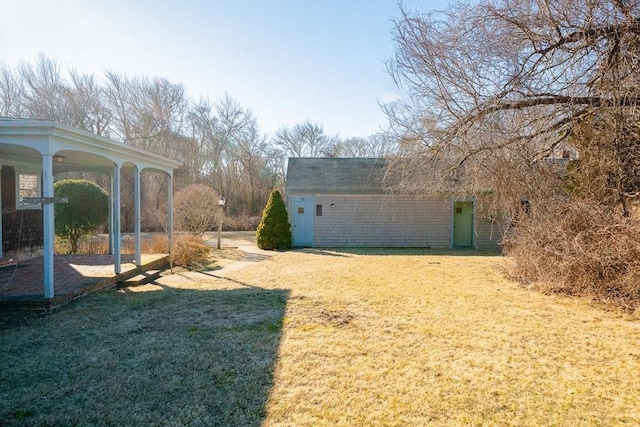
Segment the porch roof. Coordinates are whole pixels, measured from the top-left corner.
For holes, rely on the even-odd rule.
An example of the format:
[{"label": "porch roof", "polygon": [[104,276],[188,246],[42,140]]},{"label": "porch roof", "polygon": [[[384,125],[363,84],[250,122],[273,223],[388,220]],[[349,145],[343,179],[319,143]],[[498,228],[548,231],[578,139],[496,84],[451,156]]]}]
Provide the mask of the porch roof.
[{"label": "porch roof", "polygon": [[[141,265],[140,225],[140,172],[145,169],[164,173],[168,175],[167,196],[168,211],[167,226],[171,240],[172,224],[172,190],[173,170],[181,165],[180,162],[97,135],[49,120],[23,119],[0,117],[0,166],[5,165],[41,172],[42,190],[42,199],[44,283],[44,299],[51,299],[55,298],[54,285],[54,211],[52,201],[54,196],[53,177],[56,173],[85,171],[109,173],[111,178],[109,232],[113,248],[115,274],[121,274],[121,257],[120,238],[121,182],[120,177],[122,169],[133,169],[134,181],[135,237],[135,265]],[[3,231],[3,221],[0,215],[0,231]],[[3,249],[0,245],[0,257]]]},{"label": "porch roof", "polygon": [[179,167],[182,163],[111,139],[55,122],[46,120],[22,119],[0,117],[0,156],[6,163],[34,165],[42,165],[42,155],[61,156],[61,160],[53,163],[53,173],[88,171],[109,173],[115,165],[119,167],[136,166],[139,170],[150,169],[164,172],[173,176],[173,170]]}]

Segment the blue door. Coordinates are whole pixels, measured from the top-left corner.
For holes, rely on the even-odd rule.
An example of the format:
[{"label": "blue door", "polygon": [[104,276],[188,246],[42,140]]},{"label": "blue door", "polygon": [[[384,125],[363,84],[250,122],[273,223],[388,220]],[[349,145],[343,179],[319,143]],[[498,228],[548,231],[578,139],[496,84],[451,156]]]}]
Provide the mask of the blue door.
[{"label": "blue door", "polygon": [[293,229],[292,238],[294,247],[313,247],[313,199],[309,198],[293,199],[292,206]]}]

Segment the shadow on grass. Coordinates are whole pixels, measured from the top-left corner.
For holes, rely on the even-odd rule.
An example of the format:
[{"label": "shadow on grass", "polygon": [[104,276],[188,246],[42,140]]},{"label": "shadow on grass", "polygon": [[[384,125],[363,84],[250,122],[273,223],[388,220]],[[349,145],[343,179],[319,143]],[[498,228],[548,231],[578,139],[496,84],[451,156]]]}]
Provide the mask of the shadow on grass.
[{"label": "shadow on grass", "polygon": [[28,325],[36,321],[40,318],[47,315],[33,310],[0,310],[0,334],[1,331]]},{"label": "shadow on grass", "polygon": [[296,249],[297,251],[317,255],[343,256],[356,255],[395,256],[409,256],[414,255],[437,256],[462,256],[467,257],[472,256],[476,257],[495,256],[499,256],[503,254],[498,250],[477,250],[469,248],[451,249],[410,248],[383,248],[357,247],[349,248],[341,247],[339,248],[314,248]]},{"label": "shadow on grass", "polygon": [[225,290],[194,290],[155,286],[156,291],[138,292],[131,290],[110,291],[86,297],[50,315],[40,317],[4,330],[0,336],[3,366],[0,372],[0,416],[3,425],[157,425],[261,426],[266,414],[266,406],[274,380],[274,372],[281,336],[284,313],[289,294],[288,290],[269,290],[256,287]]}]

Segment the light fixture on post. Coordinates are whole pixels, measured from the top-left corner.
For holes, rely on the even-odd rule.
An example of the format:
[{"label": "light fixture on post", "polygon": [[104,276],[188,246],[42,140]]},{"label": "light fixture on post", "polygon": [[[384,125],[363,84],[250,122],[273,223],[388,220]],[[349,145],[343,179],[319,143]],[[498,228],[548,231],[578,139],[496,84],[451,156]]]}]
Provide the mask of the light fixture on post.
[{"label": "light fixture on post", "polygon": [[59,155],[58,156],[57,154],[52,156],[52,159],[54,163],[60,163],[64,162],[65,156]]},{"label": "light fixture on post", "polygon": [[224,196],[220,196],[218,200],[218,204],[220,208],[219,216],[218,221],[217,245],[217,249],[221,249],[221,236],[222,226],[223,220],[224,208],[226,201],[225,197]]}]

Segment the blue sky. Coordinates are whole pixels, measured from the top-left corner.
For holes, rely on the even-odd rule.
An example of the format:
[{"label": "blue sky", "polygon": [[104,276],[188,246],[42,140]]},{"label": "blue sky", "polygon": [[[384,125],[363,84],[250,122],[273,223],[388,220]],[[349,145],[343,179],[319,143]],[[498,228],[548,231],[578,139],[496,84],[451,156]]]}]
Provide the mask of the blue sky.
[{"label": "blue sky", "polygon": [[[339,1],[60,1],[0,0],[0,62],[13,67],[23,61],[34,62],[39,52],[56,59],[63,69],[72,67],[83,73],[92,73],[101,78],[106,69],[130,75],[161,76],[175,83],[182,83],[191,97],[205,96],[213,100],[227,92],[244,106],[253,110],[264,133],[270,134],[282,126],[292,126],[307,119],[322,124],[327,134],[345,137],[370,135],[388,123],[377,102],[388,102],[402,96],[385,70],[384,61],[393,54],[391,31],[394,19],[400,17],[397,1],[379,0]],[[403,1],[407,9],[424,11],[445,9],[448,0]]]}]

